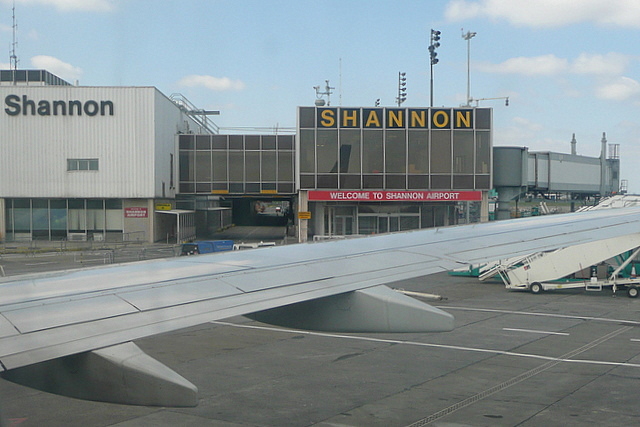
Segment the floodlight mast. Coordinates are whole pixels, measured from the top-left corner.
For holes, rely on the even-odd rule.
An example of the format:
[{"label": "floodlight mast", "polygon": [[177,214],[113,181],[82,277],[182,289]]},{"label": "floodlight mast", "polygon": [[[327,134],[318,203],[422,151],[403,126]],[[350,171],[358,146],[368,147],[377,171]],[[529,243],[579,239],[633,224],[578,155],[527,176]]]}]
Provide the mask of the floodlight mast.
[{"label": "floodlight mast", "polygon": [[436,49],[440,46],[439,40],[440,40],[441,31],[431,29],[430,44],[428,48],[430,55],[430,106],[433,107],[433,66],[439,62],[437,55]]},{"label": "floodlight mast", "polygon": [[471,102],[470,89],[470,39],[477,35],[477,33],[468,31],[462,34],[462,38],[467,41],[467,87],[466,102],[466,106],[469,107]]}]

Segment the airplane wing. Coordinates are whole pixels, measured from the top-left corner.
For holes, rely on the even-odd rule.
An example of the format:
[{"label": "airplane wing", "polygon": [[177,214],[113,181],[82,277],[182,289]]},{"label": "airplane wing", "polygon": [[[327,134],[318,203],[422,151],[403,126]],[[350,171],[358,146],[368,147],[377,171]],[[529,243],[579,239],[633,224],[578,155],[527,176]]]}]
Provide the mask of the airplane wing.
[{"label": "airplane wing", "polygon": [[[0,372],[4,378],[49,391],[88,399],[152,405],[194,406],[197,401],[195,386],[142,353],[130,342],[140,338],[234,316],[254,313],[258,319],[289,325],[332,330],[401,332],[410,331],[445,331],[453,329],[454,319],[449,314],[380,285],[456,268],[461,266],[624,235],[640,229],[640,207],[527,218],[436,229],[428,229],[346,240],[290,245],[252,250],[158,260],[4,279],[0,283]],[[159,390],[157,396],[149,390]]]}]

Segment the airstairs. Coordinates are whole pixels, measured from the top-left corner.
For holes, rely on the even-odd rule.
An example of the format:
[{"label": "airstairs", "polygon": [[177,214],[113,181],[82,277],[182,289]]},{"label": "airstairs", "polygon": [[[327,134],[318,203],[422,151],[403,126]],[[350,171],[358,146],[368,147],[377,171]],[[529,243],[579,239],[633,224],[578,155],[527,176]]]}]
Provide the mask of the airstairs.
[{"label": "airstairs", "polygon": [[[508,289],[516,289],[529,290],[535,294],[545,290],[575,288],[584,288],[590,291],[597,291],[607,287],[612,287],[615,293],[618,288],[626,289],[629,297],[637,297],[639,293],[640,279],[633,274],[628,277],[621,277],[621,272],[631,264],[640,252],[640,233],[632,233],[627,235],[614,238],[567,247],[548,252],[540,252],[499,262],[492,265],[487,265],[480,273],[479,280],[486,280],[492,277],[499,276]],[[610,275],[607,266],[599,272],[595,266],[602,265],[605,261],[617,259],[620,264]],[[562,280],[568,277],[587,271],[587,277],[583,280]]]}]

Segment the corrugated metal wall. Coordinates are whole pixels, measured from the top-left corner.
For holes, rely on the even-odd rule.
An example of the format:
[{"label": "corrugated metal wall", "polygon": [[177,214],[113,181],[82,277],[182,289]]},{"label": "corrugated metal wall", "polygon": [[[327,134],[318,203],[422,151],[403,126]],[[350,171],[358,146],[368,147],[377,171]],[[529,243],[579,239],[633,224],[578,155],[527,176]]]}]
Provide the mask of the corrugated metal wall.
[{"label": "corrugated metal wall", "polygon": [[[175,134],[187,119],[173,103],[153,87],[147,87],[1,86],[0,91],[3,107],[0,113],[0,197],[148,198],[162,197],[162,182],[166,182],[166,195],[172,197],[174,193],[168,192],[170,173],[170,154],[175,152]],[[87,107],[87,101],[112,101],[113,115],[66,114],[53,115],[53,111],[38,110],[38,105],[59,101],[79,100]],[[99,171],[67,171],[67,159],[99,159]],[[26,108],[26,114],[11,115],[7,112],[16,112],[18,108],[7,103],[8,95],[18,95],[20,101],[13,101],[23,109],[23,96],[35,103],[36,111],[33,115],[30,107]],[[92,113],[90,102],[88,112]]]}]

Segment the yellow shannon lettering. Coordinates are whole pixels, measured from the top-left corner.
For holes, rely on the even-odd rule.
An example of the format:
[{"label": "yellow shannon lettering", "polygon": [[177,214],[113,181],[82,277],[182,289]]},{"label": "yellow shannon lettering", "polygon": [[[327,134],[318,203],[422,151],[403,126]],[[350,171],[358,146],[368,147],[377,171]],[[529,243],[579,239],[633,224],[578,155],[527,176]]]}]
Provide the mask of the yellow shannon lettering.
[{"label": "yellow shannon lettering", "polygon": [[446,111],[440,110],[433,113],[432,120],[434,126],[439,128],[443,128],[448,126],[449,124],[449,115]]},{"label": "yellow shannon lettering", "polygon": [[329,109],[321,111],[321,118],[322,120],[320,122],[321,126],[326,127],[331,127],[335,126],[336,121],[335,117],[335,113],[334,110],[330,110]]},{"label": "yellow shannon lettering", "polygon": [[470,128],[472,127],[471,122],[471,111],[468,110],[464,111],[457,110],[455,113],[456,124],[455,125],[456,128]]},{"label": "yellow shannon lettering", "polygon": [[342,127],[356,127],[359,125],[358,120],[358,114],[359,110],[343,110],[345,109],[341,110],[342,120]]},{"label": "yellow shannon lettering", "polygon": [[420,111],[413,110],[409,110],[410,114],[410,127],[414,128],[418,127],[422,127],[423,128],[427,127],[426,116],[426,111],[424,110],[418,110]]},{"label": "yellow shannon lettering", "polygon": [[364,127],[377,127],[377,128],[381,127],[381,124],[378,116],[375,110],[370,110],[368,113]]},{"label": "yellow shannon lettering", "polygon": [[387,127],[404,127],[404,117],[403,110],[387,110]]}]

